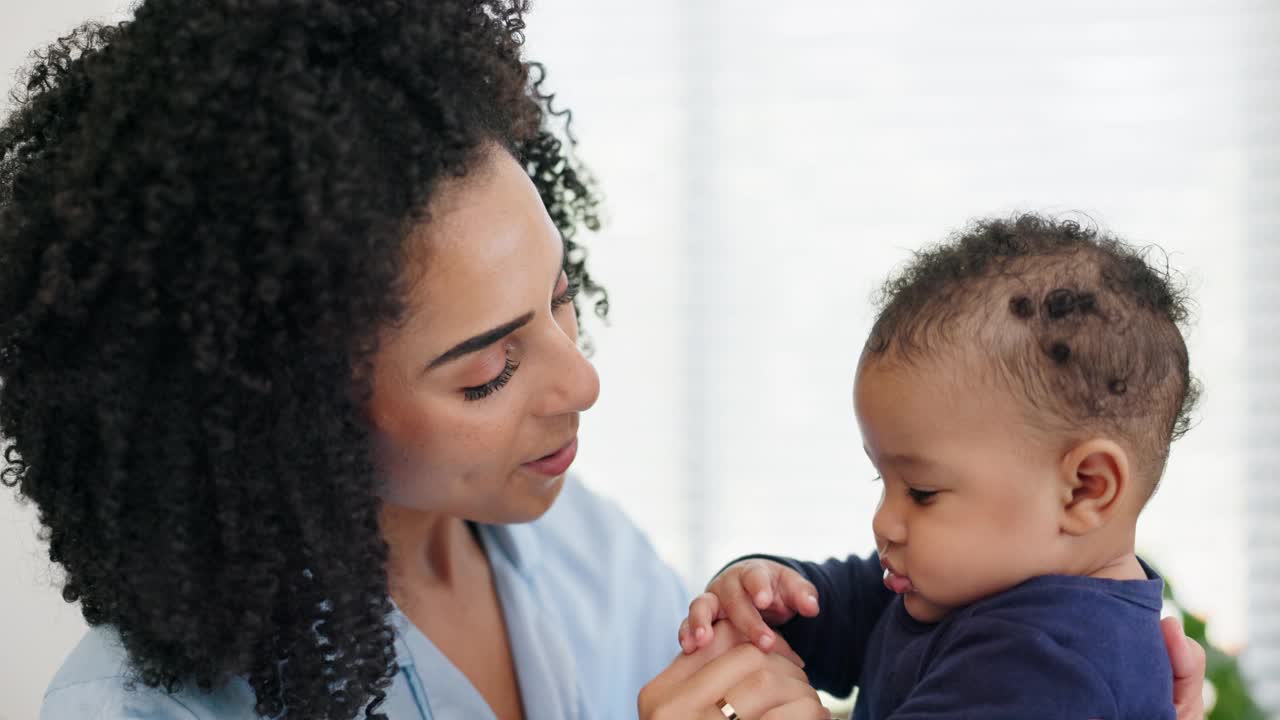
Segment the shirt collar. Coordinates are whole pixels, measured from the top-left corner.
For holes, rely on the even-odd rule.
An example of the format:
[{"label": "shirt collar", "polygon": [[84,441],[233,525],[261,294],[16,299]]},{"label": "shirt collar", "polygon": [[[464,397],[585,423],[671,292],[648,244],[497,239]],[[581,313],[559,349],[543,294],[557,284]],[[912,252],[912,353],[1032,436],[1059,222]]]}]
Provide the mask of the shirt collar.
[{"label": "shirt collar", "polygon": [[[517,524],[476,525],[485,543],[486,552],[497,551],[512,566],[525,582],[531,583],[542,560],[542,550],[539,538],[531,523]],[[392,623],[396,630],[395,648],[399,667],[404,668],[414,666],[413,654],[404,638],[410,622],[393,602]]]},{"label": "shirt collar", "polygon": [[480,530],[488,545],[497,549],[526,581],[531,581],[542,561],[542,548],[537,534],[531,523],[523,524],[481,525]]}]

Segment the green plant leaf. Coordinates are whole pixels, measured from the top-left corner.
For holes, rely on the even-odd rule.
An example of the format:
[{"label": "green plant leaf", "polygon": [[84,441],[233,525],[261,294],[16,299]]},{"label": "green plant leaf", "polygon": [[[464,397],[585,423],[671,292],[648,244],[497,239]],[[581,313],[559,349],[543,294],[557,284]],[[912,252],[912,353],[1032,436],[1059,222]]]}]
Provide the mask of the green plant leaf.
[{"label": "green plant leaf", "polygon": [[1181,619],[1185,634],[1204,648],[1206,653],[1206,681],[1214,687],[1216,698],[1215,703],[1207,715],[1207,720],[1268,720],[1261,708],[1252,697],[1237,658],[1207,642],[1207,622],[1202,618],[1184,609],[1177,601],[1172,585],[1164,574],[1156,571],[1164,580],[1164,596],[1176,609]]}]

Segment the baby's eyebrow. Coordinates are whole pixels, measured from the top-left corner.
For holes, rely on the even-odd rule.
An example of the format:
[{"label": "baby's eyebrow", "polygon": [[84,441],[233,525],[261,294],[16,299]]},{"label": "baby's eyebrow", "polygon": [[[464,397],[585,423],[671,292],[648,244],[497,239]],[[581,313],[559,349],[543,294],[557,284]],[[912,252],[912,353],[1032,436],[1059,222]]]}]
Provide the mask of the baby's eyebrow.
[{"label": "baby's eyebrow", "polygon": [[880,463],[902,466],[926,467],[936,464],[927,457],[912,453],[884,453],[879,456]]}]

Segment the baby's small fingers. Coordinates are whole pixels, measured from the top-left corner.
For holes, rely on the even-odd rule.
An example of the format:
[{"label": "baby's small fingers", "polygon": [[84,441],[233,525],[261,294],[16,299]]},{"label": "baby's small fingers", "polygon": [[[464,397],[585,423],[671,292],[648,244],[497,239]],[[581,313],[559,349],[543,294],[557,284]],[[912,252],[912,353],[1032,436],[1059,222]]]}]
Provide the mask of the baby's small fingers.
[{"label": "baby's small fingers", "polygon": [[686,619],[695,649],[703,646],[712,638],[711,625],[719,612],[721,606],[719,598],[716,594],[709,592],[704,592],[691,602],[689,615]]},{"label": "baby's small fingers", "polygon": [[721,603],[732,625],[750,641],[760,649],[767,652],[771,650],[775,639],[774,634],[765,622],[744,589],[740,586],[726,588],[726,594]]},{"label": "baby's small fingers", "polygon": [[818,594],[816,588],[796,572],[785,572],[781,579],[782,593],[787,599],[788,605],[805,617],[815,617],[819,612]]},{"label": "baby's small fingers", "polygon": [[692,634],[689,628],[689,621],[687,617],[682,621],[678,631],[678,642],[681,648],[683,654],[690,654],[696,650],[696,646],[693,642]]},{"label": "baby's small fingers", "polygon": [[740,579],[743,590],[750,599],[751,603],[758,609],[768,608],[774,601],[773,583],[772,572],[775,570],[761,563],[757,562],[752,564],[741,573]]}]

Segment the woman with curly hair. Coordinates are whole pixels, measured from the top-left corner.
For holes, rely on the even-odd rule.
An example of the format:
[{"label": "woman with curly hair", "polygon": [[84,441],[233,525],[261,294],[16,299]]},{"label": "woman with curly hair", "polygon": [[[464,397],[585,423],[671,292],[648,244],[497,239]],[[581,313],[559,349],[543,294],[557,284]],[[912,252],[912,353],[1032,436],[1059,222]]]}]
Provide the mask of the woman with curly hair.
[{"label": "woman with curly hair", "polygon": [[826,716],[786,647],[767,655],[724,631],[703,652],[678,659],[674,631],[689,598],[622,512],[564,476],[575,455],[578,415],[595,401],[599,380],[578,349],[578,302],[607,313],[607,296],[586,270],[575,231],[597,227],[594,189],[551,127],[557,115],[537,87],[541,70],[521,59],[523,0],[145,0],[128,23],[84,26],[39,54],[0,133],[0,429],[5,439],[5,480],[36,506],[68,602],[78,602],[91,629],[49,685],[44,718],[620,718],[639,713],[649,718],[811,718]]},{"label": "woman with curly hair", "polygon": [[[635,713],[637,693],[677,652],[671,635],[687,597],[676,579],[619,511],[564,476],[575,454],[578,414],[597,398],[597,375],[578,349],[576,292],[604,313],[607,298],[585,269],[574,231],[596,226],[595,194],[551,127],[554,114],[538,89],[539,71],[520,59],[524,2],[490,1],[146,0],[129,23],[84,26],[39,55],[0,134],[0,424],[6,443],[5,481],[35,504],[69,603],[78,601],[92,629],[64,664],[44,698],[45,718],[514,718],[621,717]],[[793,701],[794,718],[821,712],[800,670],[783,659],[740,651],[668,669],[647,712],[707,711],[724,695],[754,714]],[[779,679],[763,690],[742,683],[747,677]],[[716,676],[692,677],[704,661]]]}]

